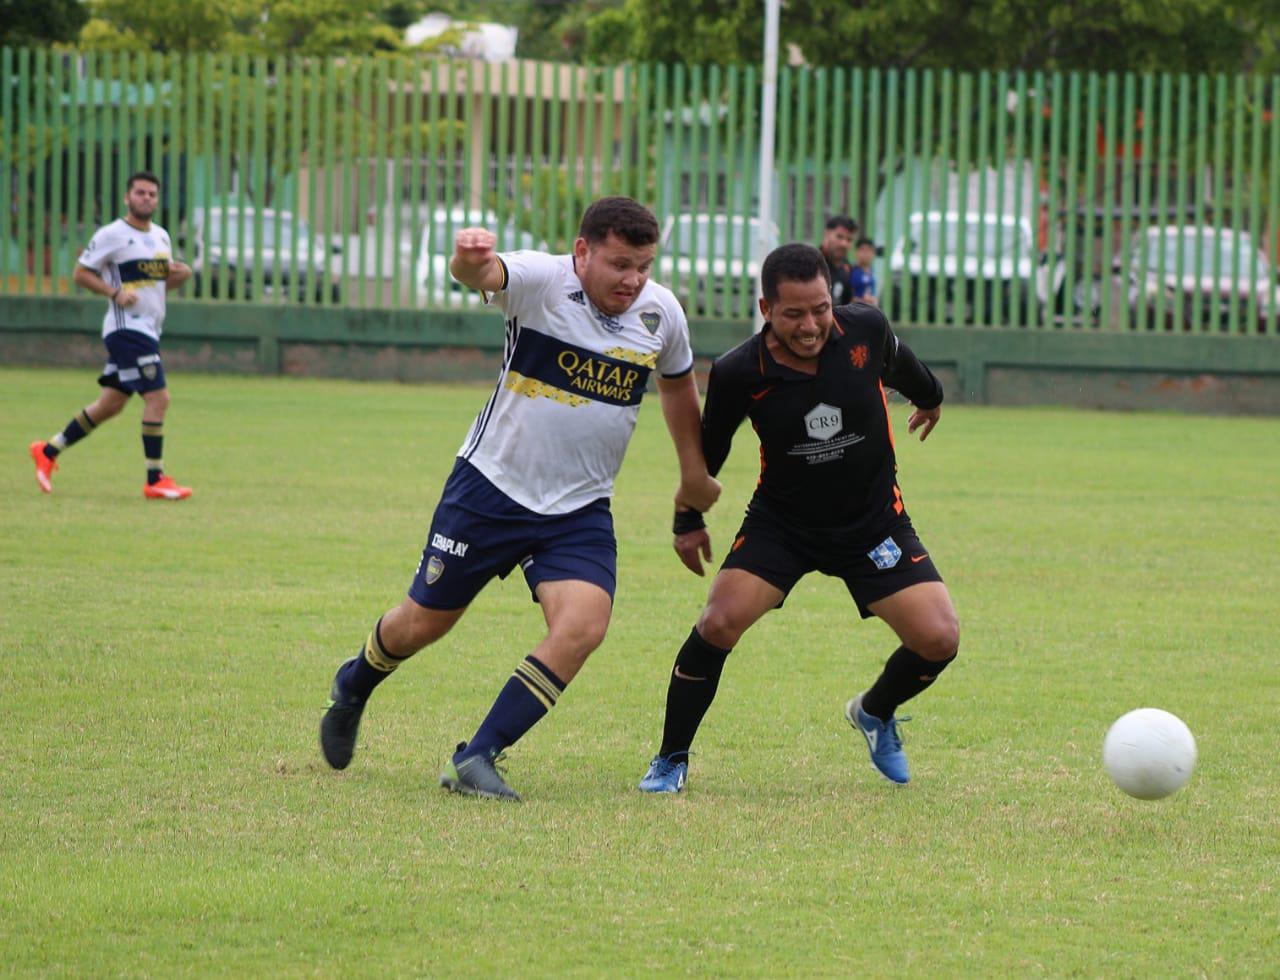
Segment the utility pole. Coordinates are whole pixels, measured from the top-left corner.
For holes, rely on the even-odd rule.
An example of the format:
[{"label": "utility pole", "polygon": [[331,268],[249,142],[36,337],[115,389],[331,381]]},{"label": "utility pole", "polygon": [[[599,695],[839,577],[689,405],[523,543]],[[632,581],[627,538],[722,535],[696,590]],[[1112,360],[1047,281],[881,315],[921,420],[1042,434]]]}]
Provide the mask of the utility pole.
[{"label": "utility pole", "polygon": [[[780,0],[765,0],[764,53],[763,57],[759,176],[758,222],[756,249],[762,261],[769,246],[768,230],[773,224],[774,156],[776,117],[778,48]],[[757,311],[755,318],[757,332],[762,328],[763,323]]]}]

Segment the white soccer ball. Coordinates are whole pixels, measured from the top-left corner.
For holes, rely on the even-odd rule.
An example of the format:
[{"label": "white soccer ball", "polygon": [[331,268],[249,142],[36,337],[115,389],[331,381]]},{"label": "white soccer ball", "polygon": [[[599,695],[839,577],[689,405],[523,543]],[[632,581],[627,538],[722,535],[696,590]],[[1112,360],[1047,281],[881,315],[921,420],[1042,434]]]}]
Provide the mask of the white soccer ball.
[{"label": "white soccer ball", "polygon": [[1103,748],[1103,764],[1115,783],[1126,793],[1139,799],[1152,800],[1167,797],[1185,785],[1193,771],[1197,755],[1195,739],[1186,724],[1169,712],[1154,708],[1141,708],[1129,712],[1116,720],[1107,733]]}]

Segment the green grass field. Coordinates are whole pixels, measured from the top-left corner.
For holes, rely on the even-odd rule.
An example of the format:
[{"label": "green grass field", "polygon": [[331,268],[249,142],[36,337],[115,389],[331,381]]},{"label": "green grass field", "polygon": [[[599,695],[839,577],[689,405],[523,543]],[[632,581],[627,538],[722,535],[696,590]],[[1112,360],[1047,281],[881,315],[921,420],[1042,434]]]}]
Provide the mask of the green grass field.
[{"label": "green grass field", "polygon": [[[26,450],[94,397],[93,373],[0,369],[0,680],[0,972],[48,975],[639,975],[653,972],[745,976],[915,975],[1276,976],[1280,960],[1280,831],[1276,725],[1280,703],[1280,420],[949,406],[927,445],[905,440],[906,406],[896,406],[903,491],[919,532],[950,586],[962,619],[961,658],[908,712],[912,785],[897,789],[875,775],[840,710],[874,676],[895,642],[883,624],[859,621],[840,583],[813,576],[737,647],[696,745],[688,788],[680,798],[647,798],[634,788],[657,744],[670,661],[701,607],[707,583],[682,570],[668,544],[674,462],[655,399],[646,407],[614,500],[621,578],[610,636],[550,716],[510,753],[509,779],[527,801],[513,807],[446,796],[435,779],[454,741],[468,737],[515,664],[540,637],[541,619],[518,576],[490,586],[453,634],[402,669],[372,700],[353,767],[335,774],[320,760],[315,733],[333,670],[407,588],[452,457],[485,389],[178,375],[166,432],[168,469],[197,492],[184,504],[143,501],[138,405],[65,454],[52,497],[38,493]],[[1104,731],[1120,713],[1147,704],[1177,712],[1198,736],[1200,765],[1186,790],[1158,804],[1130,800],[1109,783],[1099,763]],[[725,497],[709,521],[718,550],[730,540],[756,474],[755,437],[744,429],[724,474]]]}]

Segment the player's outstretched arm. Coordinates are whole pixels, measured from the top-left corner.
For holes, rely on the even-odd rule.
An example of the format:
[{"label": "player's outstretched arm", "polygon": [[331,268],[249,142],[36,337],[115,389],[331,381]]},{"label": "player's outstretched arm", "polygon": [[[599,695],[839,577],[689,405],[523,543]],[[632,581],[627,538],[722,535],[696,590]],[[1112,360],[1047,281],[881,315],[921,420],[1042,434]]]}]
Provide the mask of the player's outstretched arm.
[{"label": "player's outstretched arm", "polygon": [[704,512],[712,507],[720,495],[721,485],[708,471],[702,448],[701,419],[696,380],[692,371],[678,378],[658,378],[658,385],[664,417],[678,456],[680,471],[680,485],[676,494],[676,506]]},{"label": "player's outstretched arm", "polygon": [[499,292],[506,286],[504,268],[495,251],[496,236],[486,228],[470,227],[461,230],[456,234],[454,254],[450,262],[450,272],[457,281],[473,289],[489,293]]},{"label": "player's outstretched arm", "polygon": [[886,333],[885,359],[881,374],[884,384],[903,394],[912,402],[914,409],[908,421],[908,433],[913,434],[920,429],[920,441],[924,441],[939,422],[943,395],[942,385],[928,367],[893,333],[888,321],[883,320]]}]

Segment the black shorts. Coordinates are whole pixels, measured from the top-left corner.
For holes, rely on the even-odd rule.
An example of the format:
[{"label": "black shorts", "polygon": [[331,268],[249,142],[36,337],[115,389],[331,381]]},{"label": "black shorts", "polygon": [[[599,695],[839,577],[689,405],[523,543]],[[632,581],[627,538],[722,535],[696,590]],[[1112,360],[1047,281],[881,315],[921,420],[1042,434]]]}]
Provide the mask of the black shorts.
[{"label": "black shorts", "polygon": [[873,616],[868,607],[875,602],[913,585],[924,582],[941,582],[942,578],[908,520],[900,520],[887,524],[872,547],[835,547],[829,536],[748,513],[721,568],[739,569],[752,573],[787,594],[806,573],[815,570],[843,580],[863,619]]}]

